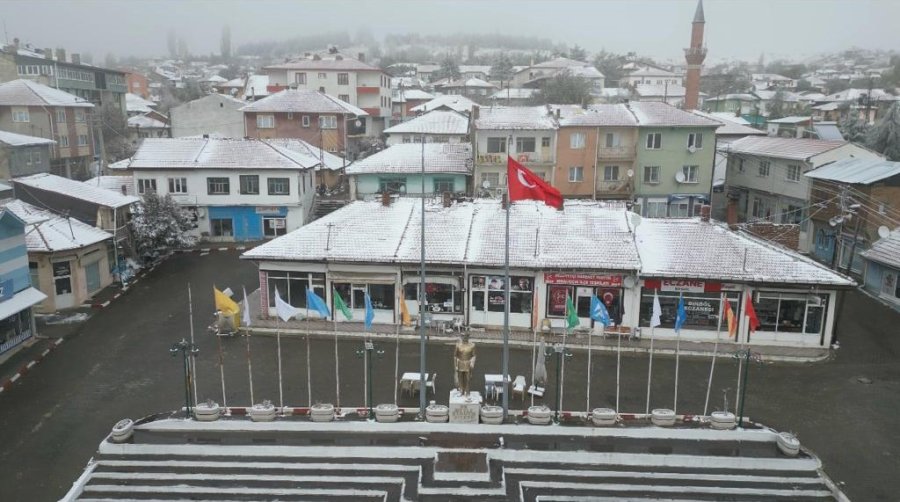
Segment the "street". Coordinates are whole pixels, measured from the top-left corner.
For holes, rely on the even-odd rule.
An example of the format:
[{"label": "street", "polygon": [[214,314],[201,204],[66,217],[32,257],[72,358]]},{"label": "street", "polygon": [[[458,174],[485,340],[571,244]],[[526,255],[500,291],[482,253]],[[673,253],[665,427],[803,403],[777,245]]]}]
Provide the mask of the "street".
[{"label": "street", "polygon": [[[0,397],[0,483],[3,500],[56,500],[64,494],[113,425],[123,417],[135,418],[179,408],[184,402],[181,356],[171,357],[171,344],[189,336],[187,285],[192,287],[195,335],[200,352],[197,362],[198,398],[223,402],[218,360],[218,341],[225,359],[225,397],[229,406],[251,406],[247,361],[247,337],[240,336],[216,338],[207,332],[213,313],[212,287],[255,290],[258,282],[255,265],[237,260],[236,250],[207,255],[185,254],[171,257],[126,294],[79,326],[58,351]],[[896,404],[900,391],[900,341],[894,336],[900,315],[853,291],[844,302],[839,329],[841,347],[832,361],[806,364],[768,363],[751,365],[745,411],[755,421],[797,434],[802,442],[821,457],[825,471],[855,500],[893,499],[900,486],[900,434],[896,427]],[[364,365],[357,353],[364,344],[356,339],[323,339],[292,335],[281,338],[284,404],[291,407],[323,401],[353,407],[364,405]],[[419,345],[382,335],[375,338],[376,348],[385,352],[374,358],[373,375],[374,403],[394,402],[396,375],[419,369]],[[255,402],[267,399],[279,405],[275,336],[250,337]],[[690,414],[703,413],[711,358],[681,357],[677,412]],[[621,360],[620,411],[642,413],[646,407],[648,355],[623,353]],[[592,355],[590,407],[616,407],[616,354],[596,351]],[[587,353],[577,349],[565,365],[563,410],[586,411]],[[452,344],[432,342],[428,345],[427,371],[437,373],[435,401],[446,403],[453,379]],[[672,356],[654,357],[651,407],[673,407],[675,362]],[[723,407],[723,389],[733,411],[738,370],[735,359],[718,359],[709,411]],[[500,373],[500,347],[480,344],[471,388],[481,390],[485,373]],[[510,374],[531,376],[532,350],[511,349]],[[547,360],[549,380],[543,402],[555,408],[556,357]],[[419,398],[398,393],[400,406],[417,406]],[[511,408],[522,408],[522,400],[510,397]]]}]

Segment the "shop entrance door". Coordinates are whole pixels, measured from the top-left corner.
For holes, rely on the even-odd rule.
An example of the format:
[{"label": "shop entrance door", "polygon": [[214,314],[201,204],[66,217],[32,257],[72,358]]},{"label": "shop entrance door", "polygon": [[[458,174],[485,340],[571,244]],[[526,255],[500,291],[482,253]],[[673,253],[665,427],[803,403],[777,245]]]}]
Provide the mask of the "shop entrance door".
[{"label": "shop entrance door", "polygon": [[591,298],[593,295],[593,288],[589,287],[575,287],[576,292],[575,303],[577,313],[579,320],[579,327],[591,327],[590,311],[591,303]]},{"label": "shop entrance door", "polygon": [[73,307],[75,303],[73,291],[73,284],[71,270],[71,261],[64,261],[62,262],[56,262],[52,263],[54,280],[55,302],[55,307],[58,309]]}]

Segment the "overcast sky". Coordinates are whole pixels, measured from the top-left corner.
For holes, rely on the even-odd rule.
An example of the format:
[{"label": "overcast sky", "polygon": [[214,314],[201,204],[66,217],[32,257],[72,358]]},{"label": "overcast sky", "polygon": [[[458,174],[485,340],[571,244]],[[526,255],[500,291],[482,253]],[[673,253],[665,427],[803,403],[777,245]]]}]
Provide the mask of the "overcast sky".
[{"label": "overcast sky", "polygon": [[[166,35],[170,28],[186,39],[190,53],[206,54],[218,51],[222,26],[231,25],[234,47],[249,41],[278,40],[304,34],[345,30],[352,34],[363,25],[378,37],[391,33],[448,33],[471,32],[533,35],[568,44],[578,44],[592,51],[603,48],[617,52],[633,51],[658,58],[680,58],[687,43],[696,0],[564,0],[344,1],[262,1],[82,0],[74,1],[2,0],[0,14],[9,41],[16,37],[40,47],[64,47],[70,52],[90,52],[99,63],[106,54],[147,56],[166,55]],[[710,55],[708,61],[736,58],[754,61],[765,51],[768,61],[776,57],[800,57],[857,46],[865,48],[900,49],[900,0],[705,0],[706,39]]]}]

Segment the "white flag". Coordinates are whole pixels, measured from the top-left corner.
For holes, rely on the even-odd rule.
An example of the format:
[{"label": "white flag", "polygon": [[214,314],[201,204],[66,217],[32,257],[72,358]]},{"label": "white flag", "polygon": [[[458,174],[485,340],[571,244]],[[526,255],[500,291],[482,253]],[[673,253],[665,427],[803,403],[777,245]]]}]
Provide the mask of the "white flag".
[{"label": "white flag", "polygon": [[275,293],[275,297],[276,311],[279,318],[286,322],[295,316],[300,313],[300,309],[294,307],[282,300],[278,291],[276,287]]},{"label": "white flag", "polygon": [[652,314],[650,322],[650,327],[652,328],[660,325],[661,323],[660,319],[661,315],[661,307],[659,301],[657,292],[655,290],[654,295],[654,299],[653,303]]},{"label": "white flag", "polygon": [[242,314],[241,319],[241,324],[246,327],[251,326],[250,308],[246,293],[246,289],[243,287],[243,299],[241,305]]}]

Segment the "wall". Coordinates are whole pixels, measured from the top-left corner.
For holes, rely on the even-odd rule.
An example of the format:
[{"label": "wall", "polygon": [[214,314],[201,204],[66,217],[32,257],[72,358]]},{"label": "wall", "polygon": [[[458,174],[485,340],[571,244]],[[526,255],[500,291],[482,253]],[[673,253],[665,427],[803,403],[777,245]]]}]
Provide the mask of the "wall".
[{"label": "wall", "polygon": [[[421,175],[417,174],[398,175],[394,174],[366,174],[364,175],[354,175],[351,177],[353,186],[355,190],[356,198],[362,198],[368,196],[373,196],[379,192],[379,180],[383,178],[386,179],[406,179],[406,193],[411,194],[417,194],[421,193]],[[466,180],[467,176],[463,174],[426,173],[425,178],[425,193],[433,193],[435,179],[446,179],[453,180],[454,186],[453,192],[462,192],[466,191]]]},{"label": "wall", "polygon": [[217,134],[225,137],[240,138],[245,137],[243,113],[238,110],[246,104],[232,98],[216,94],[211,94],[205,97],[183,104],[170,110],[171,126],[172,137],[199,136],[205,134]]},{"label": "wall", "polygon": [[[245,112],[244,116],[246,136],[253,138],[298,138],[332,153],[338,153],[344,151],[344,141],[346,124],[344,116],[329,114],[321,116],[337,116],[337,129],[320,129],[319,124],[320,114],[292,113],[261,113]],[[257,128],[257,115],[273,115],[275,128]],[[303,127],[303,116],[309,117],[309,127]]]},{"label": "wall", "polygon": [[[40,145],[13,147],[0,144],[0,179],[7,179],[41,173],[46,173],[50,172],[50,145]],[[41,159],[37,162],[33,162],[36,153]]]},{"label": "wall", "polygon": [[112,283],[112,277],[108,260],[107,248],[109,240],[75,250],[56,253],[29,253],[28,262],[34,262],[38,264],[38,285],[33,285],[49,297],[35,306],[35,311],[41,313],[51,313],[61,308],[56,299],[56,294],[52,263],[60,261],[70,261],[71,285],[74,298],[74,307],[78,307],[98,292],[88,292],[85,267],[99,261],[100,285],[100,290]]},{"label": "wall", "polygon": [[[387,75],[379,70],[333,70],[325,69],[288,70],[280,69],[262,69],[269,76],[270,86],[295,86],[299,88],[317,90],[324,89],[324,93],[337,98],[344,94],[349,97],[349,103],[361,108],[365,108],[373,117],[387,118],[391,117],[391,92]],[[338,85],[338,73],[348,73],[348,85]],[[296,74],[306,73],[306,84],[297,84]],[[360,87],[377,89],[376,92],[359,91]],[[325,78],[319,79],[320,72],[324,74]],[[372,109],[377,109],[374,114]]]},{"label": "wall", "polygon": [[[404,134],[396,133],[387,135],[386,144],[388,146],[405,143],[420,143],[421,134]],[[458,144],[466,141],[466,135],[442,135],[426,134],[426,143],[451,143]]]},{"label": "wall", "polygon": [[[557,155],[556,153],[557,166],[552,182],[553,186],[560,190],[564,197],[593,197],[595,193],[595,179],[597,160],[598,127],[562,127],[558,130]],[[570,167],[581,166],[583,170],[583,181],[570,181],[569,176]],[[583,149],[571,149],[571,139],[574,134],[583,134],[585,138]]]},{"label": "wall", "polygon": [[13,280],[13,291],[18,292],[26,289],[31,285],[28,264],[28,259],[24,231],[24,225],[15,217],[10,214],[0,215],[0,271],[0,282]]},{"label": "wall", "polygon": [[[668,128],[654,127],[640,127],[637,142],[637,150],[635,174],[635,184],[636,194],[640,196],[653,195],[665,195],[683,193],[708,194],[711,190],[715,144],[714,128],[672,127]],[[677,183],[675,179],[676,173],[681,172],[684,165],[699,165],[698,183]],[[645,184],[643,180],[645,166],[660,166],[659,184]],[[703,133],[702,147],[692,154],[686,149],[689,133]],[[646,138],[649,133],[662,133],[661,149],[646,149]]]}]

